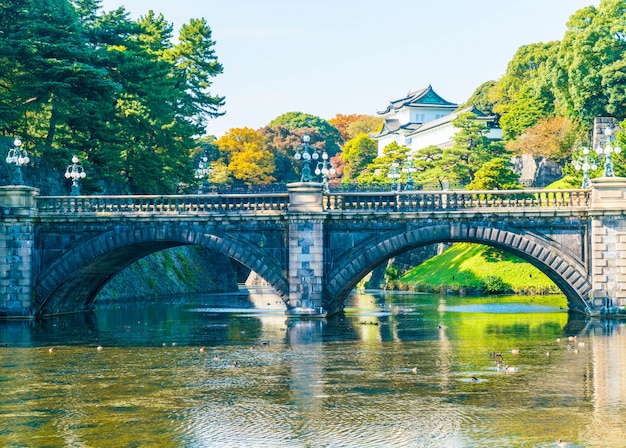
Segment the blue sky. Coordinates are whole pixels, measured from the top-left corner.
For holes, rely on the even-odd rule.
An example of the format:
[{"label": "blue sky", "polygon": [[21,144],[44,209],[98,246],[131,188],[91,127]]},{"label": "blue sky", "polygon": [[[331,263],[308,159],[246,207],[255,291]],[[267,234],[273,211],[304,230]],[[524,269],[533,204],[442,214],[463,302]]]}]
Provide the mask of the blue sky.
[{"label": "blue sky", "polygon": [[103,9],[108,11],[123,6],[135,19],[152,9],[174,24],[175,36],[180,26],[191,18],[205,18],[213,32],[216,53],[224,68],[224,73],[213,79],[212,93],[226,96],[225,115],[210,122],[207,132],[219,137],[231,128],[246,127],[257,129],[283,113],[297,111],[330,119],[338,113],[347,114],[356,113],[374,115],[391,101],[402,97],[408,92],[431,85],[446,100],[462,103],[485,81],[498,79],[504,74],[507,65],[520,45],[562,39],[569,16],[584,6],[599,4],[599,0],[525,0],[521,1],[465,0],[397,0],[390,2],[362,0],[102,0]]}]

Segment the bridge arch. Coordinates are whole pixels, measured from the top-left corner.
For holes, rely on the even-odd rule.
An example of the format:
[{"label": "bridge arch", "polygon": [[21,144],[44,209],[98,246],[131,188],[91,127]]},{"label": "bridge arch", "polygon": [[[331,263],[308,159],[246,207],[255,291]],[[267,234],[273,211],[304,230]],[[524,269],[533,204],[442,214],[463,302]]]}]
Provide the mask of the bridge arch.
[{"label": "bridge arch", "polygon": [[339,258],[327,275],[324,302],[326,309],[337,311],[342,309],[344,300],[363,277],[381,263],[398,254],[418,247],[445,242],[467,242],[483,244],[502,249],[515,255],[532,264],[546,274],[566,295],[570,309],[584,312],[588,306],[587,300],[592,290],[592,286],[585,266],[552,240],[530,232],[512,227],[501,229],[487,223],[470,223],[452,222],[448,223],[426,225],[415,229],[390,231],[379,235],[358,245]]},{"label": "bridge arch", "polygon": [[271,285],[283,300],[287,300],[289,292],[288,281],[279,263],[266,251],[243,239],[239,239],[235,236],[201,228],[156,225],[152,227],[131,228],[123,227],[102,233],[67,249],[64,254],[44,269],[37,277],[33,306],[35,313],[45,315],[81,311],[93,308],[93,300],[98,292],[112,277],[131,264],[149,254],[173,247],[184,245],[196,245],[225,255],[239,262],[254,271]]}]

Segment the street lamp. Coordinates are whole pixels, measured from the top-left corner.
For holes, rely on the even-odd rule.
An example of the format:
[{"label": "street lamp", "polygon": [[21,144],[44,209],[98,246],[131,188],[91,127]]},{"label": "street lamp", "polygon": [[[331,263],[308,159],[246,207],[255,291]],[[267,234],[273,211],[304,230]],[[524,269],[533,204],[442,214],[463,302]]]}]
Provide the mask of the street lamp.
[{"label": "street lamp", "polygon": [[24,183],[21,170],[21,166],[29,163],[30,159],[26,151],[21,149],[22,141],[19,139],[15,139],[13,143],[14,147],[9,149],[6,159],[7,164],[15,164],[15,170],[12,177],[12,185],[23,185]]},{"label": "street lamp", "polygon": [[399,163],[395,162],[391,162],[391,167],[390,172],[386,176],[392,180],[392,185],[391,187],[392,191],[396,190],[397,188],[398,193],[401,189],[401,184],[399,183],[399,179],[401,175],[399,171]]},{"label": "street lamp", "polygon": [[72,164],[68,165],[64,176],[68,179],[72,178],[71,196],[80,196],[80,187],[78,181],[80,179],[84,179],[86,176],[84,169],[76,156],[72,156]]},{"label": "street lamp", "polygon": [[301,182],[311,182],[311,173],[310,164],[311,160],[315,161],[319,159],[319,154],[315,148],[310,146],[310,137],[308,134],[304,134],[302,138],[302,142],[296,149],[294,156],[295,160],[303,160],[303,166],[301,178]]},{"label": "street lamp", "polygon": [[326,151],[324,150],[321,155],[322,161],[318,162],[315,170],[315,174],[319,176],[321,173],[322,177],[322,181],[323,187],[325,192],[328,192],[328,186],[329,174],[335,174],[336,170],[329,161],[329,157]]},{"label": "street lamp", "polygon": [[198,194],[202,194],[206,191],[205,188],[207,183],[206,181],[208,175],[212,174],[212,167],[208,161],[208,157],[205,155],[201,157],[199,162],[198,167],[195,172],[195,178],[199,180],[200,182]]},{"label": "street lamp", "polygon": [[[613,167],[612,157],[613,153],[618,154],[621,152],[621,148],[614,135],[613,136],[614,130],[610,127],[606,127],[604,131],[606,137],[599,140],[596,150],[597,154],[605,157],[603,177],[614,177],[615,175]],[[613,146],[613,142],[615,142],[615,146]]]},{"label": "street lamp", "polygon": [[406,161],[405,165],[402,170],[403,172],[407,173],[407,181],[405,186],[405,190],[413,190],[414,188],[414,184],[412,174],[413,172],[414,174],[417,170],[414,165],[411,157],[408,157]]},{"label": "street lamp", "polygon": [[591,160],[589,155],[590,151],[588,147],[583,147],[583,158],[580,160],[574,160],[574,168],[578,171],[582,171],[583,176],[581,188],[586,189],[590,188],[590,181],[589,174],[590,170],[597,170],[597,164]]}]

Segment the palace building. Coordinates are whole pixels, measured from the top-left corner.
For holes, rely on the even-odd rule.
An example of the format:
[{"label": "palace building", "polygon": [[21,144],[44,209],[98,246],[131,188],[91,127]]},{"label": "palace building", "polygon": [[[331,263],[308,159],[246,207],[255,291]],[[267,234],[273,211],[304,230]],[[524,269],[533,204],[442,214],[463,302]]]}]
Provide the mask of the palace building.
[{"label": "palace building", "polygon": [[384,118],[384,123],[380,132],[376,134],[371,134],[370,137],[378,141],[378,156],[382,156],[384,148],[392,142],[409,147],[410,153],[414,153],[426,147],[434,145],[444,149],[453,146],[453,137],[457,130],[452,123],[462,112],[471,112],[475,114],[478,120],[485,122],[489,128],[488,138],[500,140],[502,133],[496,122],[496,117],[487,115],[472,106],[458,111],[458,104],[447,101],[435,92],[430,85],[426,88],[408,93],[405,97],[390,102],[385,109],[376,113]]}]

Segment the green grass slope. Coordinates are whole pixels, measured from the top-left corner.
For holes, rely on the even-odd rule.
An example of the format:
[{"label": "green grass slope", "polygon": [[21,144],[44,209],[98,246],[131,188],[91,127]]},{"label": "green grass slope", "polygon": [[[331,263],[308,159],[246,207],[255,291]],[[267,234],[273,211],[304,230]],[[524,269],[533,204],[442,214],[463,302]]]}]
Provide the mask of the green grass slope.
[{"label": "green grass slope", "polygon": [[557,286],[543,273],[533,266],[517,257],[488,246],[468,243],[458,243],[437,256],[406,272],[399,280],[398,288],[416,291],[436,292],[453,291],[464,293],[482,292],[488,293],[543,294],[560,292]]}]

